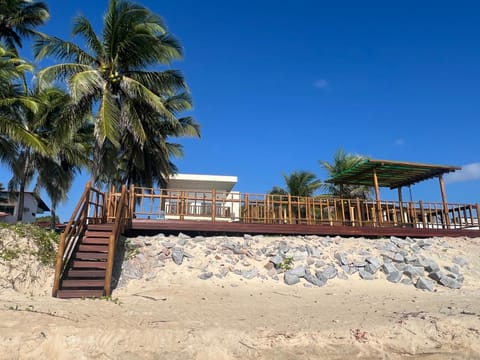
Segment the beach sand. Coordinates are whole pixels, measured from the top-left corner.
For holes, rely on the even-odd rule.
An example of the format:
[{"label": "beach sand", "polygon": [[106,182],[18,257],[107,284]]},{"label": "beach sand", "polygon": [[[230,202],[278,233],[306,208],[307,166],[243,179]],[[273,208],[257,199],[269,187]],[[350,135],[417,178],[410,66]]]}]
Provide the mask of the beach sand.
[{"label": "beach sand", "polygon": [[[50,297],[51,283],[43,281],[18,290],[3,288],[0,292],[0,359],[287,359],[480,359],[480,239],[448,239],[449,247],[444,251],[450,255],[459,254],[469,261],[462,270],[465,280],[461,289],[451,289],[437,285],[434,292],[418,290],[414,286],[388,282],[381,276],[370,282],[351,275],[346,281],[335,277],[322,287],[307,287],[302,283],[290,286],[278,281],[256,278],[248,280],[230,273],[223,278],[198,279],[198,270],[204,258],[199,247],[188,251],[194,258],[180,266],[169,261],[155,277],[130,281],[114,291],[111,299],[58,299]],[[363,239],[342,239],[337,246],[346,251]]]}]

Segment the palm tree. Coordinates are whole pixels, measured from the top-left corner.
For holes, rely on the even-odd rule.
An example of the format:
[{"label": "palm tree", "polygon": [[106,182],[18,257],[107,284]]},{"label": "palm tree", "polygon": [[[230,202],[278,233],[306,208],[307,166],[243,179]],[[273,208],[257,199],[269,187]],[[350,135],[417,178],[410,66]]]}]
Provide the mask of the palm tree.
[{"label": "palm tree", "polygon": [[23,82],[25,72],[33,70],[33,66],[24,60],[19,58],[13,53],[0,46],[0,162],[4,162],[9,163],[12,157],[14,157],[17,143],[21,142],[33,147],[40,151],[45,152],[45,147],[41,140],[24,127],[20,118],[23,109],[27,108],[33,111],[37,108],[37,103],[32,99],[25,95],[26,91],[24,80]]},{"label": "palm tree", "polygon": [[[321,166],[326,170],[330,178],[332,178],[341,173],[353,167],[367,159],[366,157],[358,155],[348,154],[341,148],[335,152],[334,158],[332,163],[323,160],[319,161]],[[325,183],[321,186],[325,192],[330,195],[343,198],[357,198],[367,199],[371,198],[372,188],[367,186],[361,185],[335,184],[331,183]]]},{"label": "palm tree", "polygon": [[17,46],[21,48],[22,46],[22,38],[27,38],[37,33],[34,29],[39,26],[44,24],[49,18],[49,13],[47,5],[43,2],[36,2],[29,0],[0,0],[0,40],[3,40],[8,49],[17,54]]},{"label": "palm tree", "polygon": [[321,184],[320,180],[316,178],[315,174],[305,171],[295,171],[288,175],[282,174],[285,181],[286,188],[284,189],[276,186],[271,189],[270,194],[276,195],[274,194],[282,195],[289,194],[293,196],[310,197],[320,188]]},{"label": "palm tree", "polygon": [[86,50],[74,43],[44,35],[37,38],[33,49],[38,60],[46,56],[55,56],[66,62],[44,68],[38,75],[40,85],[58,79],[65,79],[72,96],[74,106],[83,113],[97,109],[95,116],[95,134],[96,138],[95,163],[99,165],[92,173],[96,181],[106,174],[112,182],[116,172],[124,173],[121,180],[136,178],[138,168],[146,176],[139,179],[148,183],[149,178],[161,180],[175,169],[170,164],[171,150],[163,143],[168,135],[161,132],[165,125],[180,129],[184,128],[177,116],[179,111],[189,110],[192,106],[186,84],[180,72],[173,70],[158,71],[158,65],[167,65],[183,56],[178,41],[169,34],[161,18],[144,7],[122,0],[111,0],[103,21],[103,30],[101,36],[97,35],[88,19],[83,16],[77,16],[74,23],[72,35],[82,37]]},{"label": "palm tree", "polygon": [[[20,114],[23,127],[27,129],[49,144],[50,150],[47,154],[40,152],[35,148],[24,143],[16,144],[16,156],[11,163],[11,167],[13,175],[8,186],[10,192],[18,192],[18,206],[17,221],[22,221],[23,216],[24,198],[25,189],[38,174],[38,187],[44,187],[50,195],[54,209],[59,201],[64,199],[73,179],[73,176],[80,167],[89,164],[89,148],[92,140],[82,134],[87,131],[73,127],[67,128],[63,125],[68,122],[71,115],[68,111],[70,98],[63,90],[57,88],[41,89],[37,88],[31,96],[39,105],[35,112],[25,108]],[[55,175],[59,177],[54,179]]]}]

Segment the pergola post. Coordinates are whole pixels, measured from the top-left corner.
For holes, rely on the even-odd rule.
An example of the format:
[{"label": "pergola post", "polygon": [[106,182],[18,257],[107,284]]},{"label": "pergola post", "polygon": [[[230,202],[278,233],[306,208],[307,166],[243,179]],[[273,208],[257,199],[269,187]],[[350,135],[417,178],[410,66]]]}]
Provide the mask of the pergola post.
[{"label": "pergola post", "polygon": [[375,193],[376,198],[376,202],[377,216],[379,224],[382,222],[382,216],[381,212],[382,212],[380,201],[380,194],[378,180],[377,175],[376,168],[373,168],[373,177]]},{"label": "pergola post", "polygon": [[441,175],[438,176],[439,180],[440,188],[441,192],[443,208],[443,215],[445,219],[445,223],[447,226],[447,228],[450,228],[450,223],[449,212],[447,203],[445,190],[443,176]]},{"label": "pergola post", "polygon": [[401,186],[397,188],[398,192],[398,200],[399,204],[400,218],[401,218],[400,223],[403,224],[405,220],[404,219],[403,203],[403,199],[402,188]]}]

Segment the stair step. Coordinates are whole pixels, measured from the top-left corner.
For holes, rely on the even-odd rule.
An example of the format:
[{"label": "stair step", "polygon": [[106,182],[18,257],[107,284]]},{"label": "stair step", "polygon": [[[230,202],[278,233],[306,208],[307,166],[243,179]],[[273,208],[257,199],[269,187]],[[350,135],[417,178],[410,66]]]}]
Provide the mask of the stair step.
[{"label": "stair step", "polygon": [[72,268],[76,270],[79,269],[83,269],[87,268],[92,269],[106,269],[107,262],[103,261],[87,261],[75,260],[74,262],[73,260],[73,264]]},{"label": "stair step", "polygon": [[76,289],[68,289],[66,290],[58,290],[57,295],[58,298],[80,298],[97,297],[101,297],[105,294],[103,289],[100,290],[96,289],[84,289],[80,290]]},{"label": "stair step", "polygon": [[75,259],[86,260],[106,260],[108,256],[108,253],[90,252],[84,252],[78,251],[75,255]]},{"label": "stair step", "polygon": [[91,270],[80,269],[76,270],[69,270],[67,273],[67,277],[70,278],[104,278],[105,276],[105,271],[103,270]]},{"label": "stair step", "polygon": [[62,289],[69,288],[97,288],[99,287],[103,289],[105,283],[105,279],[66,279],[62,281],[62,286],[61,284]]},{"label": "stair step", "polygon": [[112,231],[114,224],[115,223],[108,223],[104,224],[90,224],[88,225],[88,229],[94,231]]},{"label": "stair step", "polygon": [[91,245],[80,244],[78,250],[78,251],[83,252],[100,252],[104,253],[108,252],[108,246],[102,244],[102,245],[93,244]]},{"label": "stair step", "polygon": [[112,231],[112,229],[111,229],[107,231],[95,231],[87,230],[85,233],[85,237],[96,238],[107,238],[111,235]]},{"label": "stair step", "polygon": [[109,241],[109,238],[107,237],[108,238],[89,237],[86,236],[82,238],[81,243],[82,244],[92,245],[96,244],[101,245],[108,245]]}]

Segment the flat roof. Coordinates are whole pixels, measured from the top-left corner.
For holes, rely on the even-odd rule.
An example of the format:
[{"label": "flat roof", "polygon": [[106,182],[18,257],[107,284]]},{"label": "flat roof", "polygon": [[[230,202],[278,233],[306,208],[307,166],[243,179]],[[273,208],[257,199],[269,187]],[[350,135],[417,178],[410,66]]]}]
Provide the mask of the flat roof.
[{"label": "flat roof", "polygon": [[206,190],[210,191],[214,189],[220,191],[224,191],[228,192],[232,190],[234,186],[238,181],[238,176],[213,175],[191,174],[175,174],[168,179],[167,184],[167,189],[182,190]]},{"label": "flat roof", "polygon": [[403,162],[384,160],[375,160],[367,159],[353,167],[327,180],[328,183],[374,186],[373,173],[373,169],[376,169],[378,184],[381,187],[388,187],[391,189],[410,185],[461,169],[462,168],[457,166],[425,164],[419,163]]}]

